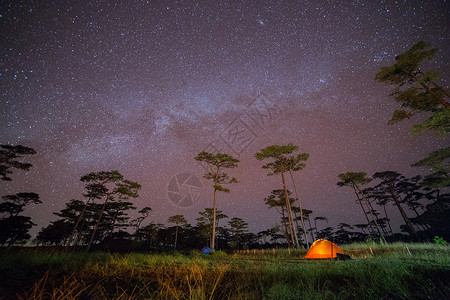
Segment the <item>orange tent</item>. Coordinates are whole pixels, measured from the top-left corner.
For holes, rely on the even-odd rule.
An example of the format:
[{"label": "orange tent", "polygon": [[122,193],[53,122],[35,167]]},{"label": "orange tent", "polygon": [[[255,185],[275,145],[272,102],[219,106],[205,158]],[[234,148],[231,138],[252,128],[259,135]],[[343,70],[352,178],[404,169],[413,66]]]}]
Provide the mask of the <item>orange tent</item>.
[{"label": "orange tent", "polygon": [[305,258],[308,259],[318,259],[331,258],[335,258],[337,252],[343,253],[343,251],[335,244],[327,240],[323,239],[319,239],[314,242],[311,246]]}]

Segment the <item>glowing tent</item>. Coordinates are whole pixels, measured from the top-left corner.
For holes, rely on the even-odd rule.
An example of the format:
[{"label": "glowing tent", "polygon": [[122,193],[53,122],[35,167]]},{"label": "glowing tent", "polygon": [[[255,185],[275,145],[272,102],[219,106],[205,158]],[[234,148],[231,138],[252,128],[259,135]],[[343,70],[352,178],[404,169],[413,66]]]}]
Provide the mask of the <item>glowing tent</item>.
[{"label": "glowing tent", "polygon": [[335,244],[327,240],[323,239],[317,239],[311,246],[305,258],[308,259],[316,259],[335,258],[337,252],[342,253],[344,252]]}]

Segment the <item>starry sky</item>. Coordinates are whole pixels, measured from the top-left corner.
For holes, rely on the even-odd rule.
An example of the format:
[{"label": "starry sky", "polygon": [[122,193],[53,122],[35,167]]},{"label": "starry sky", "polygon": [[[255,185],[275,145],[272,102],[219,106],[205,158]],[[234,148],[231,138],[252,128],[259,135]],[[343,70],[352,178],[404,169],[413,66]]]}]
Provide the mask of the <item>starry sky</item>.
[{"label": "starry sky", "polygon": [[[294,177],[304,207],[314,211],[313,216],[327,216],[332,227],[339,223],[362,223],[364,218],[351,189],[336,186],[338,174],[349,171],[364,171],[370,174],[379,171],[394,170],[408,176],[426,174],[427,170],[409,166],[434,150],[449,144],[449,140],[432,134],[409,136],[412,125],[420,121],[420,117],[394,125],[385,125],[398,105],[389,95],[391,87],[373,80],[380,67],[392,64],[395,57],[422,39],[439,49],[436,58],[423,66],[441,72],[441,84],[448,88],[449,62],[450,3],[444,0],[424,1],[168,1],[6,1],[0,3],[0,113],[0,143],[33,147],[39,153],[24,160],[34,165],[29,172],[15,171],[12,182],[0,182],[2,194],[30,191],[39,193],[43,203],[25,211],[37,224],[35,232],[57,218],[51,214],[62,209],[69,199],[82,199],[83,185],[78,179],[89,172],[119,170],[125,177],[142,185],[139,198],[134,201],[138,209],[149,205],[153,210],[148,221],[165,223],[170,216],[181,213],[194,225],[199,211],[212,206],[212,186],[202,176],[206,170],[193,158],[202,151],[229,153],[241,160],[239,167],[228,172],[240,181],[232,186],[230,194],[219,193],[217,207],[230,217],[244,218],[253,232],[267,229],[280,221],[277,213],[267,208],[263,200],[272,190],[281,188],[281,178],[267,175],[253,155],[268,145],[293,143],[310,156],[306,167]],[[168,190],[174,190],[173,179],[185,178],[184,173],[192,177],[196,189],[190,205],[177,205]],[[187,195],[194,189],[179,185],[179,193]],[[392,208],[392,218],[401,219]]]}]

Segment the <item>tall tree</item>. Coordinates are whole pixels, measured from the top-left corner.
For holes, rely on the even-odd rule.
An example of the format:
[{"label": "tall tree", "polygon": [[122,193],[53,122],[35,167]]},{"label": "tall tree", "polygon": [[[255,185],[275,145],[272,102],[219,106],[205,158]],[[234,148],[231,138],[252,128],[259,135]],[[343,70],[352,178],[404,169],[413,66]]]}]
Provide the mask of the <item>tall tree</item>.
[{"label": "tall tree", "polygon": [[32,227],[36,225],[32,222],[31,217],[19,215],[17,216],[11,216],[4,218],[0,219],[0,247],[8,247],[12,246],[16,244],[23,244],[31,238],[29,231]]},{"label": "tall tree", "polygon": [[101,209],[95,225],[89,242],[85,251],[89,251],[97,231],[108,201],[113,201],[115,197],[121,200],[138,197],[137,191],[142,187],[136,182],[125,180],[120,172],[116,171],[106,172],[102,171],[100,172],[93,172],[81,177],[81,181],[87,183],[87,188],[94,187],[96,194],[94,198],[99,198],[104,200],[103,205]]},{"label": "tall tree", "polygon": [[[264,198],[265,203],[270,207],[268,208],[274,208],[280,214],[282,227],[283,227],[283,232],[286,240],[288,244],[292,244],[291,235],[291,230],[292,228],[288,225],[289,223],[287,215],[287,210],[286,201],[284,193],[284,190],[281,189],[277,190],[272,190],[271,194],[268,197]],[[293,198],[289,198],[289,203],[292,205],[296,199]],[[291,195],[291,191],[287,190],[289,196]]]},{"label": "tall tree", "polygon": [[30,238],[29,231],[35,224],[32,222],[31,217],[19,215],[20,213],[24,211],[25,206],[32,204],[38,204],[42,203],[37,193],[18,193],[13,195],[2,196],[2,201],[0,204],[0,245],[3,246],[7,245],[8,247],[17,243],[23,243]]},{"label": "tall tree", "polygon": [[[434,195],[434,191],[429,187],[425,186],[422,181],[422,176],[418,175],[411,178],[407,178],[402,176],[400,181],[396,184],[396,188],[399,194],[401,194],[401,203],[406,205],[409,209],[415,213],[416,217],[420,217],[421,211],[425,210],[425,202],[431,202],[435,199]],[[425,232],[427,230],[426,225],[421,223],[420,224],[420,218],[414,221],[419,221],[416,226],[420,226]],[[412,218],[410,218],[411,221],[414,225],[414,222],[412,222]]]},{"label": "tall tree", "polygon": [[66,251],[72,243],[73,239],[77,238],[76,239],[75,246],[82,238],[83,232],[87,229],[88,225],[88,217],[86,213],[87,208],[89,203],[80,200],[72,199],[66,203],[66,207],[59,212],[52,213],[61,218],[67,222],[67,223],[72,224],[71,229],[72,227],[71,233],[65,241],[65,247]]},{"label": "tall tree", "polygon": [[232,248],[240,248],[240,245],[243,238],[249,231],[248,230],[248,223],[243,220],[243,219],[237,217],[233,217],[229,222],[229,229],[231,234],[232,242]]},{"label": "tall tree", "polygon": [[[100,200],[104,195],[107,191],[107,187],[105,185],[108,181],[102,182],[94,181],[86,184],[85,187],[86,191],[83,194],[84,197],[88,199],[85,202],[83,208],[80,212],[77,220],[72,231],[72,233],[66,243],[66,251],[70,247],[75,236],[77,235],[78,239],[75,243],[76,246],[82,234],[79,230],[79,226],[81,221],[84,217],[87,207],[96,200]],[[88,175],[85,175],[80,179],[83,183],[83,178]]]},{"label": "tall tree", "polygon": [[138,212],[140,215],[140,216],[130,222],[130,226],[135,229],[135,238],[137,238],[140,227],[142,223],[149,215],[152,209],[149,207],[144,207],[144,208],[138,211]]},{"label": "tall tree", "polygon": [[128,212],[130,209],[132,210],[136,209],[131,202],[119,200],[120,201],[112,201],[107,204],[105,208],[106,215],[106,219],[108,226],[108,232],[105,237],[107,237],[111,241],[113,234],[116,229],[124,228],[129,226],[128,219],[129,221]]},{"label": "tall tree", "polygon": [[175,238],[174,245],[174,250],[176,249],[178,237],[178,230],[180,225],[182,226],[188,224],[188,223],[184,216],[182,215],[176,215],[169,217],[168,222],[170,223],[174,223],[176,226]]},{"label": "tall tree", "polygon": [[209,153],[203,151],[196,156],[195,160],[203,162],[206,164],[209,170],[203,177],[208,180],[213,181],[213,225],[211,239],[211,243],[210,248],[214,251],[215,243],[215,237],[216,209],[216,192],[219,191],[228,193],[231,191],[222,185],[226,184],[237,183],[237,178],[230,178],[228,174],[221,171],[224,169],[228,169],[237,167],[239,160],[227,154],[222,153],[214,154]]},{"label": "tall tree", "polygon": [[309,222],[309,227],[308,231],[310,232],[313,243],[315,240],[315,239],[311,222],[311,217],[310,217],[313,212],[313,211],[308,209],[304,209],[299,212],[303,215],[303,219],[304,219]]},{"label": "tall tree", "polygon": [[415,218],[417,223],[421,224],[426,225],[427,229],[425,233],[427,233],[430,240],[434,238],[434,236],[438,236],[442,237],[446,240],[450,240],[450,193],[442,194],[438,188],[435,192],[437,194],[434,202],[430,204],[426,205],[426,209],[420,216]]},{"label": "tall tree", "polygon": [[14,168],[24,170],[28,170],[33,166],[29,163],[22,162],[23,155],[32,155],[37,153],[33,148],[27,147],[21,145],[13,146],[0,144],[0,179],[5,181],[9,181],[13,180],[9,176],[12,172],[11,168]]},{"label": "tall tree", "polygon": [[[303,169],[306,165],[306,164],[302,162],[305,161],[309,158],[309,154],[303,153],[296,156],[293,156],[289,157],[288,163],[288,167],[287,168],[289,172],[294,188],[294,189],[298,203],[300,212],[300,218],[303,231],[306,244],[307,244],[307,248],[309,249],[309,243],[308,239],[306,235],[306,228],[304,222],[304,216],[306,216],[306,213],[304,213],[302,207],[298,191],[296,187],[295,181],[293,175],[293,171],[298,171]],[[314,237],[312,237],[312,242],[314,241]],[[312,230],[311,233],[313,235]]]},{"label": "tall tree", "polygon": [[[39,199],[39,195],[32,193],[19,193],[15,195],[10,195],[2,197],[3,201],[0,205],[0,214],[5,214],[0,220],[0,245],[3,246],[7,244],[9,246],[18,243],[23,243],[30,238],[29,230],[35,225],[28,216],[18,216],[23,211],[23,207],[29,203],[42,203]],[[28,170],[33,166],[29,163],[23,162],[23,155],[28,155],[37,154],[34,149],[20,145],[14,146],[0,144],[0,179],[4,181],[11,181],[12,168],[24,170]]]},{"label": "tall tree", "polygon": [[378,172],[373,175],[373,179],[380,179],[381,181],[378,186],[378,188],[383,188],[390,196],[394,202],[398,209],[407,226],[408,226],[410,235],[418,241],[421,241],[413,225],[409,219],[406,213],[401,205],[401,198],[398,192],[398,188],[397,186],[403,178],[399,173],[392,171],[386,171],[384,172]]},{"label": "tall tree", "polygon": [[158,234],[161,229],[164,228],[164,224],[155,224],[152,222],[144,227],[139,229],[139,235],[143,237],[143,239],[147,240],[149,248],[149,249],[153,249],[154,248],[158,238]]},{"label": "tall tree", "polygon": [[392,94],[397,102],[401,103],[403,109],[394,111],[390,124],[396,123],[417,113],[424,112],[431,112],[432,116],[427,121],[422,124],[414,126],[414,132],[420,132],[426,129],[436,129],[447,134],[450,129],[450,105],[449,101],[450,95],[445,89],[436,82],[438,78],[439,74],[435,72],[423,72],[420,67],[424,61],[433,59],[438,49],[429,49],[429,44],[422,41],[416,44],[408,51],[395,57],[396,62],[392,65],[388,67],[382,67],[379,73],[375,75],[375,80],[397,86]]},{"label": "tall tree", "polygon": [[[388,214],[386,207],[387,205],[390,201],[390,196],[386,194],[384,190],[381,190],[377,188],[370,187],[363,190],[362,191],[369,201],[373,200],[378,205],[382,207],[384,212],[384,219],[388,225],[389,229],[389,235],[393,236],[393,232]],[[362,227],[357,227],[360,228]]]},{"label": "tall tree", "polygon": [[[201,238],[207,238],[211,244],[212,233],[213,229],[219,230],[223,229],[218,226],[221,219],[229,218],[220,210],[215,209],[215,212],[213,208],[205,208],[204,211],[198,213],[202,216],[196,219],[197,223],[197,228],[200,232]],[[215,219],[214,217],[215,214]]]},{"label": "tall tree", "polygon": [[[421,65],[424,61],[433,59],[437,52],[436,48],[430,49],[429,44],[422,41],[416,44],[409,50],[395,58],[396,62],[392,65],[388,67],[383,67],[379,73],[375,75],[375,80],[397,86],[391,94],[395,96],[395,100],[400,103],[403,109],[399,110],[395,110],[392,118],[387,124],[393,124],[407,118],[411,118],[414,114],[425,113],[431,115],[424,123],[415,125],[412,134],[420,133],[426,130],[434,130],[446,136],[450,131],[450,92],[437,83],[439,75],[437,72],[425,72],[421,70]],[[425,185],[433,187],[442,187],[450,185],[449,167],[448,162],[450,155],[450,147],[446,147],[433,152],[426,158],[411,166],[427,166],[432,168],[434,172],[426,177],[424,181]],[[446,168],[441,164],[446,160],[447,162]]]},{"label": "tall tree", "polygon": [[70,223],[63,219],[58,219],[60,220],[53,221],[46,227],[42,228],[37,235],[36,240],[37,244],[52,245],[60,245],[64,243],[66,239],[70,236],[73,225],[74,224]]},{"label": "tall tree", "polygon": [[[373,209],[365,195],[361,190],[360,186],[364,185],[372,181],[372,179],[367,177],[367,173],[363,172],[349,172],[345,173],[342,173],[337,176],[342,180],[336,184],[339,186],[347,186],[352,188],[362,209],[367,221],[370,227],[371,222],[366,214],[370,214],[372,217],[372,221],[377,229],[379,235],[382,240],[386,243],[385,235],[384,236],[378,223],[378,221]],[[367,212],[363,205],[363,201],[367,207]]]},{"label": "tall tree", "polygon": [[[255,154],[255,158],[258,160],[262,160],[271,159],[272,161],[263,165],[263,169],[270,169],[271,171],[268,176],[281,174],[282,183],[286,202],[287,212],[292,240],[295,247],[299,247],[298,237],[296,231],[287,189],[284,173],[287,172],[300,170],[304,166],[301,162],[306,160],[309,155],[305,153],[303,153],[293,156],[288,156],[298,150],[298,146],[291,144],[281,146],[277,145],[268,146]],[[305,239],[307,240],[305,229]]]},{"label": "tall tree", "polygon": [[269,235],[272,243],[278,244],[278,240],[282,238],[284,236],[280,234],[281,230],[280,226],[278,225],[276,225],[274,226],[267,231],[269,231]]}]

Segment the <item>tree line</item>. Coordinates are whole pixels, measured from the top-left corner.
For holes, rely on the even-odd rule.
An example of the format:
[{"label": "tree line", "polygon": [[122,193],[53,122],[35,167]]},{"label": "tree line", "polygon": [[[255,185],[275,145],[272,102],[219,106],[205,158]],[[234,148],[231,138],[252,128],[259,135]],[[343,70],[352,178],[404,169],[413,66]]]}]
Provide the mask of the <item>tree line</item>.
[{"label": "tree line", "polygon": [[[237,179],[228,175],[223,170],[237,168],[239,160],[228,154],[201,152],[194,159],[207,165],[207,171],[203,177],[212,182],[213,196],[213,207],[202,211],[194,226],[190,225],[182,215],[171,216],[167,221],[175,226],[150,223],[146,225],[151,211],[151,207],[145,207],[138,211],[139,217],[130,220],[128,213],[137,209],[132,202],[138,195],[140,184],[126,179],[117,171],[93,172],[80,177],[85,186],[82,200],[73,199],[66,203],[66,207],[55,214],[58,218],[40,231],[35,240],[36,244],[61,246],[67,250],[76,248],[91,249],[110,249],[119,245],[124,249],[158,249],[197,248],[208,245],[213,251],[216,246],[222,249],[236,249],[244,247],[262,247],[283,246],[292,247],[309,246],[316,238],[326,238],[339,243],[346,243],[371,239],[385,242],[398,240],[427,241],[438,235],[450,240],[450,226],[447,221],[450,216],[450,195],[445,192],[450,183],[450,147],[438,149],[411,166],[427,167],[432,171],[428,175],[408,178],[394,171],[377,172],[370,177],[364,172],[347,172],[339,174],[338,186],[351,188],[365,218],[365,223],[352,225],[340,222],[336,228],[328,226],[318,231],[317,222],[328,221],[324,216],[313,216],[312,211],[302,207],[293,172],[302,170],[310,154],[297,152],[299,147],[291,143],[286,145],[271,145],[254,154],[255,159],[266,162],[261,168],[268,170],[268,176],[279,176],[280,186],[264,199],[265,204],[280,215],[280,224],[256,234],[249,232],[247,223],[242,218],[232,217],[225,226],[219,226],[220,220],[229,218],[217,208],[217,192],[229,193],[231,184],[238,183]],[[430,129],[447,136],[450,126],[450,108],[448,91],[437,84],[437,74],[433,72],[424,72],[419,68],[423,61],[434,57],[437,49],[428,49],[428,43],[419,42],[406,52],[396,57],[396,63],[389,67],[383,67],[374,79],[396,86],[392,94],[402,106],[402,110],[395,110],[389,124],[393,124],[420,113],[430,116],[425,122],[414,126],[413,135]],[[29,192],[3,196],[0,205],[0,247],[24,244],[30,237],[29,230],[35,225],[29,217],[22,214],[26,205],[43,203],[37,194]],[[31,164],[23,162],[23,156],[37,153],[32,147],[0,145],[0,178],[8,182],[13,169],[29,170]],[[402,233],[393,231],[387,205],[394,205],[403,219]]]},{"label": "tree line", "polygon": [[[138,197],[139,184],[125,179],[118,171],[89,173],[79,179],[85,183],[84,200],[71,199],[61,211],[53,213],[59,218],[40,230],[33,242],[38,245],[62,247],[67,250],[74,249],[132,251],[159,251],[173,249],[197,249],[207,246],[223,249],[236,249],[307,246],[317,238],[325,238],[342,244],[371,239],[384,241],[430,241],[436,234],[449,240],[450,234],[447,219],[450,194],[441,193],[440,189],[426,186],[426,180],[420,176],[408,178],[394,171],[377,172],[370,177],[364,172],[347,172],[338,175],[338,186],[351,188],[367,222],[360,224],[339,223],[336,228],[324,225],[329,220],[324,216],[315,216],[312,210],[301,207],[297,192],[287,188],[287,183],[283,174],[304,168],[308,155],[304,153],[292,154],[298,147],[290,144],[283,146],[269,146],[256,153],[255,158],[272,160],[262,167],[270,170],[269,176],[279,174],[283,189],[275,189],[263,200],[267,207],[276,211],[280,218],[280,223],[272,228],[255,233],[250,232],[246,221],[237,217],[230,218],[214,206],[200,212],[195,225],[190,225],[182,214],[169,217],[167,221],[171,226],[149,222],[151,207],[139,209],[137,218],[131,219],[128,214],[137,209],[131,200]],[[19,193],[14,195],[3,196],[0,211],[3,215],[1,222],[1,247],[22,244],[30,238],[28,232],[34,224],[29,217],[20,215],[26,205],[43,203],[36,193]],[[217,174],[206,173],[205,178],[213,180],[213,191],[230,192],[224,185],[237,182],[236,178],[231,178],[219,170],[226,167],[237,167],[238,160],[228,155],[202,152],[197,157],[212,165],[217,164],[212,170]],[[393,231],[387,205],[396,207],[403,219],[402,233]],[[219,222],[229,221],[220,227]],[[370,187],[362,187],[371,183]]]}]

